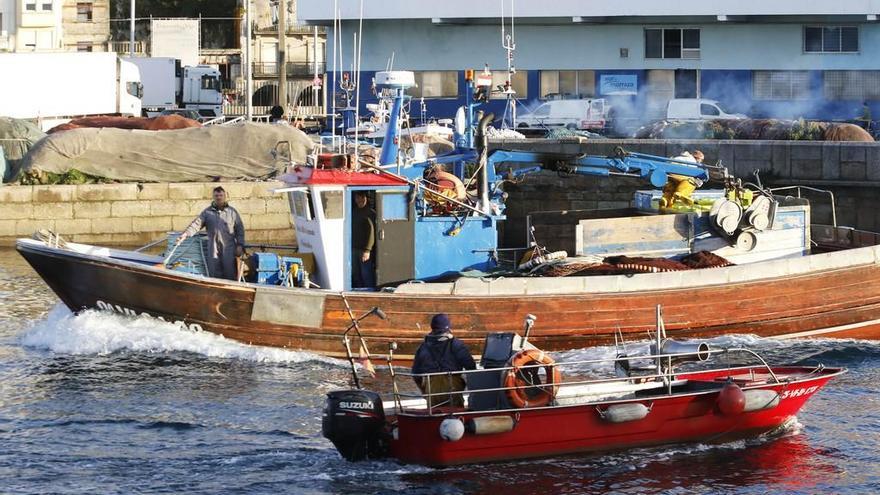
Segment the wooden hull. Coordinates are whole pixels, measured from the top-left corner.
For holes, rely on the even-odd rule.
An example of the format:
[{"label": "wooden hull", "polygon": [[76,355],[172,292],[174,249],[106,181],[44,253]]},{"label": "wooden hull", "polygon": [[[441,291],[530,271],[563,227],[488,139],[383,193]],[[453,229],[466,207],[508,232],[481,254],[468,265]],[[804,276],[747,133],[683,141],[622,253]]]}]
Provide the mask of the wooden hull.
[{"label": "wooden hull", "polygon": [[433,314],[443,312],[450,314],[456,335],[478,351],[487,332],[520,330],[527,312],[539,317],[529,340],[544,350],[557,351],[611,343],[618,328],[629,340],[641,340],[654,325],[654,307],[661,303],[670,338],[709,337],[727,334],[754,334],[764,337],[823,337],[880,339],[880,247],[871,247],[733,267],[644,275],[587,277],[581,282],[565,279],[506,279],[489,283],[471,280],[444,293],[429,293],[435,284],[425,284],[421,294],[402,291],[391,293],[338,292],[274,288],[198,277],[147,265],[51,247],[37,241],[23,240],[16,245],[20,253],[72,311],[96,308],[131,314],[146,314],[218,334],[247,344],[302,349],[337,357],[344,355],[340,337],[349,322],[344,297],[358,316],[378,305],[390,319],[367,318],[361,325],[373,354],[383,354],[392,340],[400,345],[398,356],[406,361],[421,341]]}]

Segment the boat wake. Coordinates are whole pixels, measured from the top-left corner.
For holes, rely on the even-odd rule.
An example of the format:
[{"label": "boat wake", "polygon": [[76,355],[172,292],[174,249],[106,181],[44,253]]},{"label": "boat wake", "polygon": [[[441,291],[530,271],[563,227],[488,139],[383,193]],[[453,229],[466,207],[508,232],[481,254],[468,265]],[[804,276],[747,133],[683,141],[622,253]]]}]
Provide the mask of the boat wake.
[{"label": "boat wake", "polygon": [[133,317],[95,310],[88,310],[75,315],[60,303],[52,309],[47,316],[26,330],[20,337],[20,342],[23,346],[65,354],[82,355],[105,355],[125,351],[154,353],[167,352],[189,352],[213,358],[237,359],[265,363],[296,363],[310,361],[318,361],[341,366],[345,364],[341,361],[307,352],[265,347],[246,345],[209,332],[192,330],[145,315]]}]

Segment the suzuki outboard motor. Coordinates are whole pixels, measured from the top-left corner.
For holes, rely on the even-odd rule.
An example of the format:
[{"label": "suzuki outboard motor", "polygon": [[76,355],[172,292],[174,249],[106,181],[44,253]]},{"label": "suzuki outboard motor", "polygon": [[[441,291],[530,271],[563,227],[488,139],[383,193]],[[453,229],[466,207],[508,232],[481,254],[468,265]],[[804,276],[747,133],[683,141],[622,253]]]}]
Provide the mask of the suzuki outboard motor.
[{"label": "suzuki outboard motor", "polygon": [[379,394],[364,389],[328,392],[322,419],[322,435],[331,441],[343,457],[350,462],[384,457],[387,446],[384,436],[385,418],[382,400]]}]

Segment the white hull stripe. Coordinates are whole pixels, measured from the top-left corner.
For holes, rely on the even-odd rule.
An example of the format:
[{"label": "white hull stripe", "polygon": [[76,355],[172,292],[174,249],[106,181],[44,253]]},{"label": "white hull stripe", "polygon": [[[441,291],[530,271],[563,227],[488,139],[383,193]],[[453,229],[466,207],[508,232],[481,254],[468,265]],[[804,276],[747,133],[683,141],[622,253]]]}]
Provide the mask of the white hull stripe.
[{"label": "white hull stripe", "polygon": [[834,333],[875,325],[880,325],[880,319],[875,319],[856,323],[807,331],[768,337],[773,339],[782,340],[797,338],[809,337]]}]

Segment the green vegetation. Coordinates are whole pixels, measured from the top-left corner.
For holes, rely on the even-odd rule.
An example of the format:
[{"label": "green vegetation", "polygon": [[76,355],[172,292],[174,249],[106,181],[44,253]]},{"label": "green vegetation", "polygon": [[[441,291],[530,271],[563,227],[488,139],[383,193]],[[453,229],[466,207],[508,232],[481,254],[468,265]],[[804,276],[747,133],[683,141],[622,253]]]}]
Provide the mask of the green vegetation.
[{"label": "green vegetation", "polygon": [[[238,0],[136,0],[136,17],[143,19],[151,17],[216,18],[231,18],[237,15]],[[239,34],[236,29],[237,24],[231,19],[216,20],[212,19],[204,19],[201,24],[201,43],[203,48],[231,48],[237,46]],[[130,16],[130,0],[111,0],[112,19],[119,19],[111,23],[111,33],[114,40],[129,40],[129,24],[127,20]],[[138,21],[136,38],[146,40],[149,35],[149,21]]]}]

